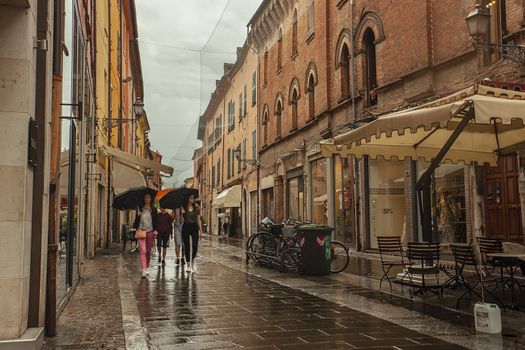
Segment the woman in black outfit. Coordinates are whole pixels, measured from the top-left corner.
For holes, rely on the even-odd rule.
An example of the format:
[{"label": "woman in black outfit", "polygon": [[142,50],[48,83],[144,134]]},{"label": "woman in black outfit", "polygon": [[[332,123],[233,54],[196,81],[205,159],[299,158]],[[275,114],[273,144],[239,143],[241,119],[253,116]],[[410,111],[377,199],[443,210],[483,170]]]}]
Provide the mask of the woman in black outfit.
[{"label": "woman in black outfit", "polygon": [[[198,246],[198,242],[202,235],[202,228],[200,210],[195,201],[195,196],[191,194],[188,198],[185,205],[182,210],[183,216],[182,236],[186,265],[186,272],[192,272],[194,268],[194,260],[197,254]],[[192,241],[191,246],[191,261],[190,258],[190,236]]]}]

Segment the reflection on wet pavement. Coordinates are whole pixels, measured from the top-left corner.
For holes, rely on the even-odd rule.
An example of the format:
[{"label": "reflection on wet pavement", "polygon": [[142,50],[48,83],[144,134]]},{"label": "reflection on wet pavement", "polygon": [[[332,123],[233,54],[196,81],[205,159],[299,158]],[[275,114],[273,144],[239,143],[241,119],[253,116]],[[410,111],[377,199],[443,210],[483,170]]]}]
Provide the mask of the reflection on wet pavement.
[{"label": "reflection on wet pavement", "polygon": [[[165,268],[151,267],[148,279],[140,279],[137,255],[126,256],[126,262],[141,319],[145,328],[150,346],[155,349],[172,349],[177,343],[184,349],[215,349],[239,347],[269,349],[358,349],[463,349],[457,346],[367,314],[277,283],[208,260],[209,247],[204,249],[204,259],[200,259],[197,273],[187,274],[174,265],[172,257]],[[243,263],[230,259],[233,264]]]}]

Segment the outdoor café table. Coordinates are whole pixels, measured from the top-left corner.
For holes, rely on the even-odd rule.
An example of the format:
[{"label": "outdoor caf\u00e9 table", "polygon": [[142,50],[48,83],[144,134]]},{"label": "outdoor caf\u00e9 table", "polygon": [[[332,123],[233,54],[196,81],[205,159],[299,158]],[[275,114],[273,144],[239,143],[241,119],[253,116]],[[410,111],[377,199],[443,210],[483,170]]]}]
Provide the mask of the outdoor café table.
[{"label": "outdoor caf\u00e9 table", "polygon": [[515,274],[517,270],[525,261],[525,253],[490,253],[486,256],[492,258],[500,263],[505,266],[506,270],[509,275],[509,281],[511,289],[511,304],[507,306],[513,309],[523,311],[523,307],[519,305],[516,301],[515,294],[515,286],[516,284],[520,287],[519,281],[518,283],[515,278]]}]

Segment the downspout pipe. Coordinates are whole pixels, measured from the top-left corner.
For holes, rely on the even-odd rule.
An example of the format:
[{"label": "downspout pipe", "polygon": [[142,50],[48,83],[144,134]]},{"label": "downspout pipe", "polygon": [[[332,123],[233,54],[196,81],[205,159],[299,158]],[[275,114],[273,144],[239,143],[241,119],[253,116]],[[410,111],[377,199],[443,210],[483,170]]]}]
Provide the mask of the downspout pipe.
[{"label": "downspout pipe", "polygon": [[58,252],[58,209],[60,194],[59,177],[61,152],[60,147],[61,124],[60,119],[62,108],[61,109],[63,77],[63,64],[62,43],[64,39],[64,0],[59,0],[54,2],[53,34],[54,35],[53,46],[53,83],[52,110],[50,127],[52,136],[50,149],[50,184],[48,224],[48,244],[47,267],[46,292],[46,302],[45,325],[46,335],[51,337],[56,335],[56,329],[57,307],[56,296],[57,286],[56,284]]},{"label": "downspout pipe", "polygon": [[354,0],[350,0],[350,27],[351,52],[351,84],[352,108],[352,124],[357,120],[356,99],[356,78],[355,55],[355,43],[354,20]]},{"label": "downspout pipe", "polygon": [[[42,242],[43,222],[44,207],[43,209],[45,169],[45,151],[47,146],[46,133],[48,129],[47,110],[48,90],[48,51],[39,45],[36,49],[36,75],[35,112],[36,132],[35,136],[37,144],[36,153],[36,164],[32,170],[33,174],[32,190],[33,194],[32,209],[31,241],[30,264],[29,298],[28,305],[28,327],[38,327],[40,324],[40,306]],[[37,2],[37,29],[36,34],[38,42],[48,41],[49,23],[49,0],[42,0]]]},{"label": "downspout pipe", "polygon": [[[108,47],[108,105],[107,126],[108,147],[111,147],[112,127],[112,91],[111,87],[112,73],[112,62],[111,58],[112,42],[112,23],[111,19],[112,15],[111,10],[111,0],[107,0],[108,18],[108,30],[109,34]],[[106,203],[107,207],[106,224],[106,238],[105,247],[108,248],[109,246],[111,226],[111,179],[111,159],[108,155],[107,160],[107,180]]]}]

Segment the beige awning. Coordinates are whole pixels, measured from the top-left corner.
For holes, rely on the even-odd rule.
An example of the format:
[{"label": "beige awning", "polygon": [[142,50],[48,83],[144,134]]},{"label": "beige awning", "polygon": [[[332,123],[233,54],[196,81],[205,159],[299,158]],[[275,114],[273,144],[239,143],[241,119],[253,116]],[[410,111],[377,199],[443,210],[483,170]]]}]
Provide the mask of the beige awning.
[{"label": "beige awning", "polygon": [[226,189],[219,193],[213,203],[214,208],[226,208],[241,207],[241,185],[236,185]]},{"label": "beige awning", "polygon": [[474,107],[474,118],[459,136],[445,156],[444,161],[469,163],[474,162],[496,164],[498,151],[511,150],[521,145],[525,146],[525,93],[478,85],[474,85],[457,93],[417,107],[383,116],[372,122],[338,136],[333,139],[321,142],[321,149],[323,156],[328,157],[338,154],[344,157],[354,155],[359,158],[366,154],[372,158],[383,157],[387,159],[395,157],[401,159],[408,157],[415,159],[422,158],[429,161],[436,156],[465,115],[464,111]]},{"label": "beige awning", "polygon": [[110,147],[106,145],[101,145],[99,148],[100,151],[107,156],[112,157],[113,160],[129,167],[131,167],[144,173],[151,171],[160,172],[164,176],[173,176],[173,168],[163,164],[157,163],[151,160],[141,158],[129,153]]},{"label": "beige awning", "polygon": [[146,182],[145,177],[141,172],[135,169],[117,162],[113,162],[113,172],[112,183],[114,190],[115,194],[117,195],[129,189],[134,188],[143,187],[147,186]]}]

